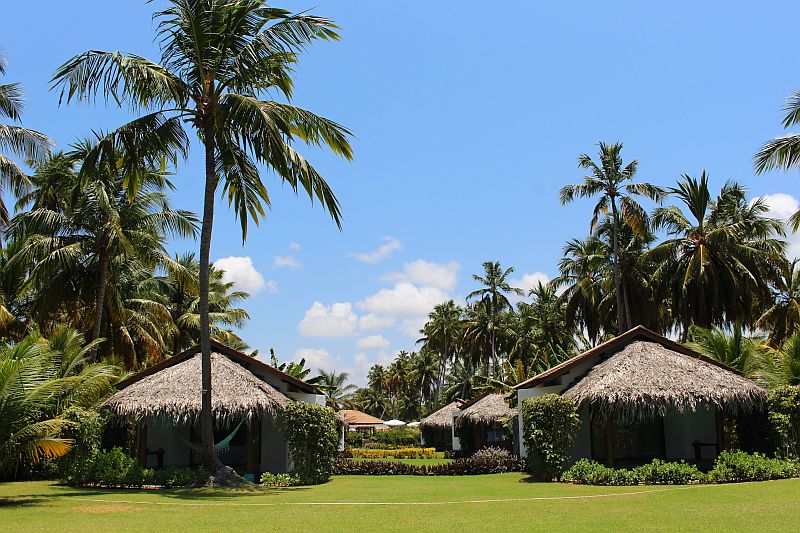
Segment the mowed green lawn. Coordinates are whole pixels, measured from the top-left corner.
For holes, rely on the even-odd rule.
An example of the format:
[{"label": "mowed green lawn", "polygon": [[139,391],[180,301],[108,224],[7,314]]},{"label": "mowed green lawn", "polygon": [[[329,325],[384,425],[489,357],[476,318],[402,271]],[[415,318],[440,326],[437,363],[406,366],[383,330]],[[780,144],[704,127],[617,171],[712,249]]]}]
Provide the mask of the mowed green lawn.
[{"label": "mowed green lawn", "polygon": [[126,532],[130,531],[167,532],[311,531],[316,532],[339,531],[532,531],[536,530],[599,531],[674,531],[788,531],[800,524],[800,479],[758,483],[677,487],[599,487],[526,483],[518,473],[481,476],[445,477],[377,477],[341,476],[319,487],[245,491],[199,490],[142,491],[80,490],[42,482],[0,484],[0,530],[11,532]]}]

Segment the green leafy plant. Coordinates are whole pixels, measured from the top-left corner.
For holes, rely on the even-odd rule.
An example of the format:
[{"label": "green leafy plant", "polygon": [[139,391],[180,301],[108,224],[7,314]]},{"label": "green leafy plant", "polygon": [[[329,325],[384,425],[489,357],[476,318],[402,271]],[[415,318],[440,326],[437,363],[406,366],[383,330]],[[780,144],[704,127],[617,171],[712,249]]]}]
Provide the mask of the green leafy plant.
[{"label": "green leafy plant", "polygon": [[554,394],[550,394],[528,399],[522,402],[523,437],[527,452],[527,470],[535,480],[550,481],[560,476],[565,466],[570,460],[569,451],[575,442],[580,424],[580,420],[575,406],[570,400]]},{"label": "green leafy plant", "polygon": [[328,481],[332,471],[332,463],[338,452],[340,425],[332,408],[299,402],[295,402],[288,405],[284,410],[282,427],[288,442],[294,467],[294,471],[302,485],[320,484]]},{"label": "green leafy plant", "polygon": [[800,457],[800,386],[783,386],[771,391],[768,398],[767,411],[770,425],[778,443],[778,453],[788,457]]},{"label": "green leafy plant", "polygon": [[419,465],[401,462],[376,460],[356,461],[345,459],[340,459],[334,462],[334,473],[340,475],[411,475],[434,476],[475,475],[511,472],[518,472],[524,470],[524,462],[507,451],[500,448],[490,447],[478,451],[470,457],[455,460],[451,462],[434,465]]},{"label": "green leafy plant", "polygon": [[713,469],[708,473],[709,480],[721,483],[759,481],[800,477],[800,463],[796,460],[789,460],[777,458],[770,458],[757,453],[749,454],[740,451],[734,452],[725,451],[720,454],[716,460]]},{"label": "green leafy plant", "polygon": [[300,480],[296,476],[285,473],[277,473],[265,472],[261,474],[260,482],[262,486],[273,488],[281,488],[295,486],[300,484]]}]

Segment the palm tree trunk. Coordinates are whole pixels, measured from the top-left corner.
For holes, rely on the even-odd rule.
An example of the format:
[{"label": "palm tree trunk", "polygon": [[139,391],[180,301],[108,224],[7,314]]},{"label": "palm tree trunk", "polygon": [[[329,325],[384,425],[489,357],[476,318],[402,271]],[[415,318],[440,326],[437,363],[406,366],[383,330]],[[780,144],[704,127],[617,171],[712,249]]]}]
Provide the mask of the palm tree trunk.
[{"label": "palm tree trunk", "polygon": [[617,311],[618,331],[619,334],[624,333],[627,329],[624,316],[619,267],[619,244],[618,242],[619,218],[615,199],[612,195],[611,202],[613,218],[612,222],[613,228],[613,263],[614,273],[615,295]]},{"label": "palm tree trunk", "polygon": [[629,293],[627,284],[623,282],[622,284],[623,292],[625,313],[627,325],[627,329],[634,327],[634,322],[632,318],[630,305],[629,298]]},{"label": "palm tree trunk", "polygon": [[[106,247],[100,253],[98,269],[98,283],[96,292],[95,315],[91,338],[93,342],[99,338],[102,324],[102,319],[103,315],[109,265],[110,261],[110,253]],[[96,359],[97,347],[93,351],[93,359]]]},{"label": "palm tree trunk", "polygon": [[221,465],[214,447],[212,403],[212,385],[209,306],[209,284],[210,266],[209,261],[213,224],[215,195],[218,179],[215,170],[215,140],[212,124],[207,124],[204,128],[205,160],[205,180],[204,205],[200,244],[199,269],[199,304],[202,386],[201,421],[201,440],[203,465],[208,474],[215,474]]}]

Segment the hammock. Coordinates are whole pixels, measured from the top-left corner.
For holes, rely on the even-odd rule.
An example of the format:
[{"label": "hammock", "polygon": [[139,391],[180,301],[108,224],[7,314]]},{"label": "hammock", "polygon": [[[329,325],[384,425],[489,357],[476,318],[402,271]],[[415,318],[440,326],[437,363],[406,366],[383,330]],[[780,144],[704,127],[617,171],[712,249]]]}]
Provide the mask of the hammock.
[{"label": "hammock", "polygon": [[[225,453],[229,449],[230,443],[244,422],[243,419],[232,431],[231,433],[219,442],[214,445],[215,449]],[[201,445],[195,443],[185,438],[177,428],[175,428],[179,438],[186,446],[195,451],[199,451],[202,449]]]}]

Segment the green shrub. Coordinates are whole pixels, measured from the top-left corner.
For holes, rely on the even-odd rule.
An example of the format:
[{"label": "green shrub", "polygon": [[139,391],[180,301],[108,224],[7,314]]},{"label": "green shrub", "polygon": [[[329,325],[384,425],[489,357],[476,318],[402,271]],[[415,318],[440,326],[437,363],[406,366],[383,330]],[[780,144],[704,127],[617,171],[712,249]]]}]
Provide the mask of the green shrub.
[{"label": "green shrub", "polygon": [[284,409],[282,428],[287,440],[294,467],[294,472],[297,476],[301,484],[310,485],[323,483],[329,480],[332,470],[332,463],[338,452],[340,425],[335,413],[331,408],[307,403],[293,402]]},{"label": "green shrub", "polygon": [[550,481],[560,476],[564,468],[571,459],[569,452],[575,442],[580,425],[580,421],[574,402],[555,394],[549,394],[524,400],[522,406],[523,437],[527,452],[527,469],[533,478],[544,481]]},{"label": "green shrub", "polygon": [[88,456],[84,456],[74,462],[66,472],[62,479],[66,484],[73,486],[116,487],[139,487],[146,485],[168,487],[175,487],[186,486],[198,478],[200,471],[191,469],[172,466],[162,470],[142,469],[136,460],[126,455],[121,448],[116,447],[108,451],[100,451]]},{"label": "green shrub", "polygon": [[347,431],[345,434],[345,444],[353,448],[360,448],[364,446],[364,436],[363,432],[359,431]]},{"label": "green shrub", "polygon": [[435,448],[411,448],[389,449],[373,449],[369,448],[359,449],[354,448],[349,450],[351,458],[376,459],[423,459],[444,458],[444,452],[437,452]]},{"label": "green shrub", "polygon": [[767,409],[770,425],[777,442],[778,453],[786,457],[800,457],[800,386],[785,386],[770,391],[767,404]]},{"label": "green shrub", "polygon": [[654,484],[687,484],[693,482],[705,480],[705,475],[695,466],[682,461],[678,462],[666,462],[655,458],[651,463],[646,464],[633,469],[633,476],[637,483]]},{"label": "green shrub", "polygon": [[403,447],[408,447],[419,446],[421,442],[421,433],[419,427],[412,427],[402,426],[388,429],[384,431],[377,431],[370,436],[369,440],[375,443]]},{"label": "green shrub", "polygon": [[708,476],[711,481],[722,483],[771,480],[800,477],[800,463],[796,460],[790,460],[775,458],[770,458],[760,454],[749,454],[740,451],[734,452],[725,451],[718,456],[713,467]]},{"label": "green shrub", "polygon": [[598,485],[633,485],[638,484],[635,473],[632,471],[624,469],[614,469],[592,460],[586,459],[580,459],[561,475],[561,479],[565,481],[579,484]]},{"label": "green shrub", "polygon": [[285,473],[276,473],[264,472],[261,476],[260,481],[261,485],[272,488],[284,488],[299,485],[299,479],[295,476]]},{"label": "green shrub", "polygon": [[524,470],[524,463],[507,451],[499,448],[487,448],[477,452],[470,457],[436,465],[418,465],[400,462],[375,460],[363,461],[355,461],[347,459],[340,459],[334,462],[334,473],[338,475],[418,475],[427,476],[446,475],[450,476],[459,475],[477,475],[510,472],[518,472]]}]

